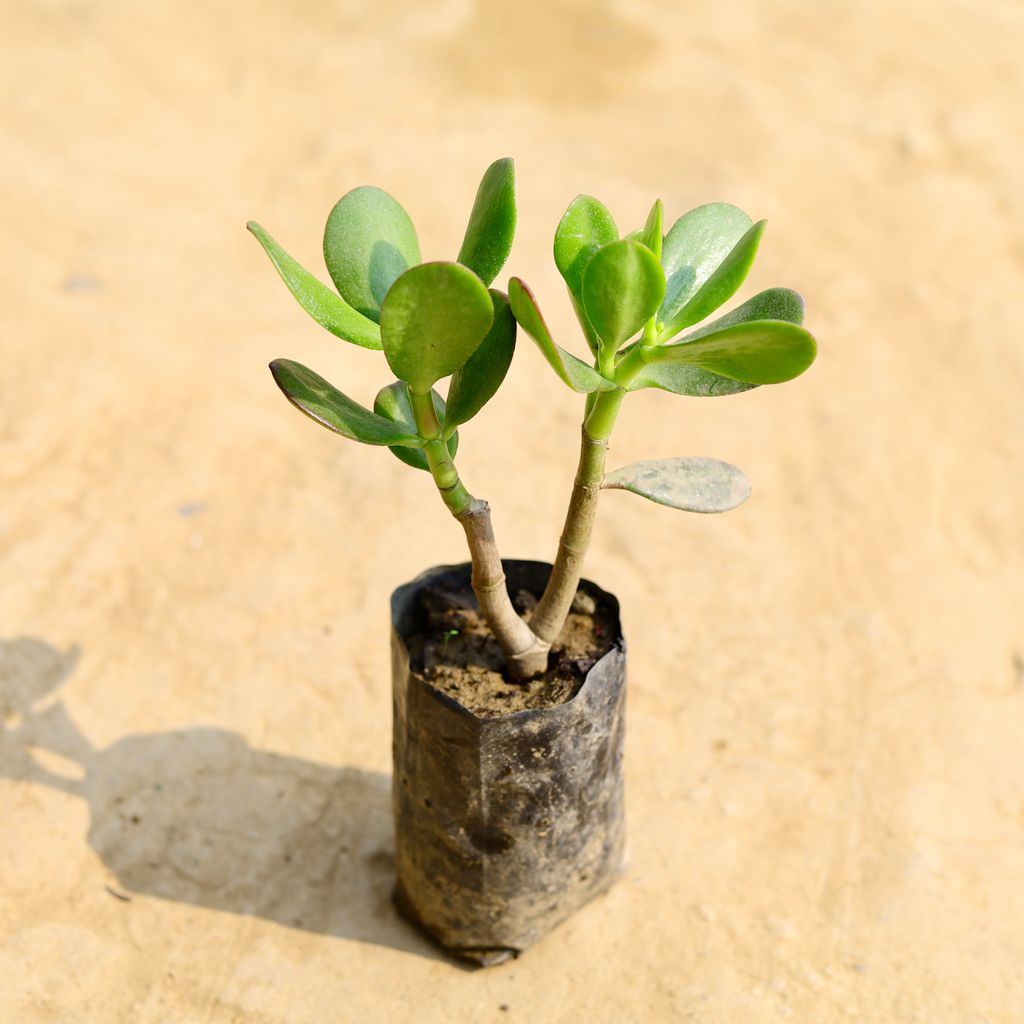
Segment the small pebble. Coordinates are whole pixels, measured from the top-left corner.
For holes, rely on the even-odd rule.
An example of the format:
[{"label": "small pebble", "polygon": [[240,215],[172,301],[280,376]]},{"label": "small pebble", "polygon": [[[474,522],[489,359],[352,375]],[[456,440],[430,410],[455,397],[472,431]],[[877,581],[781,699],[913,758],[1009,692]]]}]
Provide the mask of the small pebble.
[{"label": "small pebble", "polygon": [[571,609],[574,613],[584,615],[593,615],[596,611],[596,603],[593,597],[580,590],[576,594],[571,605]]}]

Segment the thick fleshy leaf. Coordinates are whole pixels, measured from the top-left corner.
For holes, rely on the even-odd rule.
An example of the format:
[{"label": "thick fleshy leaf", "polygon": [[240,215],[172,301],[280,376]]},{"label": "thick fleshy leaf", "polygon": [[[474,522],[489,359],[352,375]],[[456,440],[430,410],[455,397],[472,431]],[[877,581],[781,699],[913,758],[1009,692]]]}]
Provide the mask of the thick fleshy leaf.
[{"label": "thick fleshy leaf", "polygon": [[423,441],[405,426],[371,412],[339,391],[323,378],[303,365],[292,360],[278,358],[269,365],[276,382],[289,401],[301,411],[327,428],[348,438],[372,445],[406,444],[415,447],[422,447]]},{"label": "thick fleshy leaf", "polygon": [[378,325],[348,305],[338,294],[307,271],[296,261],[257,223],[252,221],[247,224],[248,230],[255,236],[271,260],[285,284],[299,303],[316,322],[338,337],[366,348],[381,350],[380,332]]},{"label": "thick fleshy leaf", "polygon": [[696,292],[674,316],[667,321],[658,336],[667,339],[683,329],[701,321],[730,298],[743,283],[754,260],[767,221],[762,220],[751,226],[719,265]]},{"label": "thick fleshy leaf", "polygon": [[[731,379],[701,368],[681,363],[648,363],[627,386],[627,390],[633,391],[648,387],[653,387],[683,395],[702,397],[729,395],[752,389],[757,385]],[[724,316],[715,320],[684,338],[684,343],[736,324],[757,320],[782,320],[801,325],[804,317],[804,302],[794,290],[783,288],[772,288],[759,293]]]},{"label": "thick fleshy leaf", "polygon": [[590,259],[599,248],[619,238],[618,230],[610,213],[604,205],[592,197],[580,195],[571,203],[557,226],[554,241],[554,257],[557,268],[565,281],[571,296],[574,310],[593,355],[598,353],[599,340],[583,309],[582,284],[584,272]]},{"label": "thick fleshy leaf", "polygon": [[494,317],[491,327],[481,343],[461,368],[453,375],[448,392],[447,411],[443,420],[446,434],[475,415],[497,391],[505,377],[514,353],[516,338],[516,325],[506,295],[492,288],[490,293],[494,306]]},{"label": "thick fleshy leaf", "polygon": [[811,334],[797,324],[774,320],[758,320],[725,327],[679,343],[657,348],[652,355],[652,363],[683,363],[702,368],[732,379],[752,384],[767,384],[780,383],[795,378],[810,366],[816,354],[816,344]]},{"label": "thick fleshy leaf", "polygon": [[420,251],[415,229],[407,213],[397,201],[384,190],[371,186],[361,186],[344,195],[333,208],[326,223],[323,246],[325,261],[330,275],[342,297],[354,308],[374,321],[379,322],[382,302],[393,282],[409,268],[420,263]]},{"label": "thick fleshy leaf", "polygon": [[430,262],[413,267],[401,276],[389,290],[381,310],[381,328],[383,348],[390,367],[398,378],[407,382],[415,392],[426,394],[435,382],[452,374],[462,366],[478,347],[492,324],[494,312],[493,302],[486,287],[473,271],[455,262]]},{"label": "thick fleshy leaf", "polygon": [[656,258],[660,261],[662,256],[663,240],[663,205],[659,198],[653,205],[643,229],[639,233],[639,237],[635,240],[639,241],[652,251]]},{"label": "thick fleshy leaf", "polygon": [[719,513],[733,509],[746,500],[750,493],[750,484],[745,475],[735,466],[712,458],[692,457],[678,457],[639,462],[609,473],[605,478],[602,487],[627,490],[672,508],[701,513]]},{"label": "thick fleshy leaf", "polygon": [[[397,381],[379,391],[374,403],[374,413],[401,425],[413,433],[417,433],[414,415],[409,397],[407,384],[403,381]],[[429,466],[425,452],[421,449],[395,445],[389,447],[391,452],[404,463],[418,469],[429,471]],[[443,422],[445,414],[445,402],[437,392],[432,390],[431,395],[435,412],[439,422]],[[448,451],[454,458],[458,445],[458,436],[455,432],[448,441]]]},{"label": "thick fleshy leaf", "polygon": [[589,320],[603,343],[614,351],[640,330],[658,309],[664,295],[665,279],[660,264],[649,248],[639,242],[620,240],[608,244],[597,251],[587,265],[582,284],[583,304]]},{"label": "thick fleshy leaf", "polygon": [[511,158],[504,158],[491,163],[481,180],[457,261],[472,269],[487,286],[493,281],[504,265],[510,253],[516,226],[516,210],[514,165]]},{"label": "thick fleshy leaf", "polygon": [[659,315],[659,321],[669,322],[712,274],[752,225],[751,218],[737,207],[723,203],[712,203],[695,208],[678,219],[664,239],[662,262],[667,282],[666,293]]},{"label": "thick fleshy leaf", "polygon": [[730,395],[750,390],[759,385],[730,379],[697,366],[680,363],[648,363],[630,382],[625,390],[632,391],[653,387],[676,394],[695,397],[716,397]]},{"label": "thick fleshy leaf", "polygon": [[573,390],[579,393],[588,393],[614,389],[616,385],[602,377],[597,370],[555,344],[543,319],[534,297],[528,287],[519,278],[512,278],[509,283],[509,301],[516,320],[534,341],[558,376]]}]

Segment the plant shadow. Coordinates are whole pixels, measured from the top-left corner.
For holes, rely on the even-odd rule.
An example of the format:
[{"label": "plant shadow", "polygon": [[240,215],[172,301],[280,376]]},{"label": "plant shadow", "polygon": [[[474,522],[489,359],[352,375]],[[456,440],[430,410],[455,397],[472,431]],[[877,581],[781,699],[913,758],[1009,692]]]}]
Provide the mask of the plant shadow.
[{"label": "plant shadow", "polygon": [[389,776],[353,767],[333,767],[252,748],[241,735],[224,729],[200,727],[128,736],[99,750],[79,731],[59,699],[58,690],[77,665],[79,649],[60,650],[33,638],[0,639],[0,775],[51,787],[84,798],[90,809],[89,843],[114,878],[112,896],[148,895],[204,908],[260,917],[288,927],[380,945],[453,964],[452,960],[400,918],[392,903],[393,847]]}]

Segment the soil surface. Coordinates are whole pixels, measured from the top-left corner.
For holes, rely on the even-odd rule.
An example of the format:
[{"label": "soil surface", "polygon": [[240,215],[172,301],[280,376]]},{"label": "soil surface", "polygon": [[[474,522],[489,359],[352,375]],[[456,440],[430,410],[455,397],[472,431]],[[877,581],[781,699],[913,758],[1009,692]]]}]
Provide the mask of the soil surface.
[{"label": "soil surface", "polygon": [[[481,614],[471,588],[445,584],[434,584],[423,589],[418,596],[421,629],[406,640],[412,669],[421,673],[431,685],[481,717],[495,717],[521,710],[551,707],[565,702],[575,695],[591,667],[614,643],[614,615],[582,590],[577,592],[565,625],[550,653],[548,671],[524,683],[508,678],[503,654]],[[523,590],[512,596],[516,610],[528,617],[538,598]]]}]

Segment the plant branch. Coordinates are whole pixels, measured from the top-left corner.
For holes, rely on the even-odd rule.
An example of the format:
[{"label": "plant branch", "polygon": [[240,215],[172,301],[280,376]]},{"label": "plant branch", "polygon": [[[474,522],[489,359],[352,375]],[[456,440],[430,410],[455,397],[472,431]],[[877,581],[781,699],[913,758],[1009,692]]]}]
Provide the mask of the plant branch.
[{"label": "plant branch", "polygon": [[511,675],[524,680],[545,670],[550,643],[542,642],[515,610],[508,593],[504,571],[496,543],[487,502],[473,497],[462,483],[445,441],[440,439],[440,429],[430,396],[418,395],[410,390],[410,399],[420,435],[431,438],[424,447],[429,469],[441,496],[449,510],[463,527],[471,555],[472,570],[471,583],[482,613],[506,657]]},{"label": "plant branch", "polygon": [[530,621],[531,629],[543,641],[551,645],[561,631],[577,590],[596,515],[610,435],[625,392],[618,389],[600,395],[593,405],[583,425],[579,463],[557,554],[545,591]]}]

